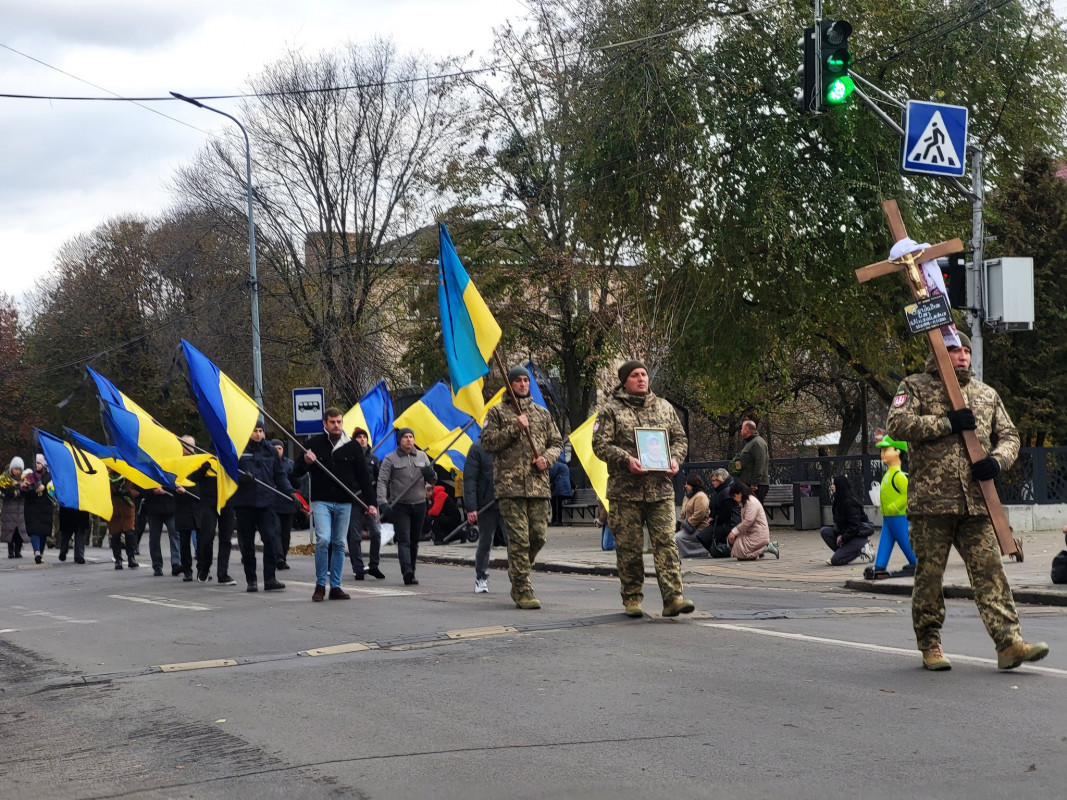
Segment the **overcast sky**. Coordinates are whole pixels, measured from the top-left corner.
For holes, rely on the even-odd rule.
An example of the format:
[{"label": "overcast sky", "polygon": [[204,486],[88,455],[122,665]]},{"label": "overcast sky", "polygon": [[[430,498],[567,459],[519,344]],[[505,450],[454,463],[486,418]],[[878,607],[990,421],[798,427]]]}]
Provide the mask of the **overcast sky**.
[{"label": "overcast sky", "polygon": [[[181,0],[0,0],[0,93],[58,96],[166,96],[172,90],[192,97],[245,92],[248,79],[292,48],[311,53],[381,36],[394,39],[401,51],[423,50],[433,55],[487,54],[494,26],[527,14],[521,0]],[[177,168],[191,160],[217,130],[232,123],[215,114],[181,103],[78,102],[0,98],[0,290],[17,296],[32,288],[37,277],[49,271],[63,243],[115,216],[127,214],[155,215],[174,202],[167,186]],[[218,108],[235,114],[238,101],[212,101]]]},{"label": "overcast sky", "polygon": [[[423,50],[434,55],[487,54],[494,27],[528,12],[521,0],[167,0],[0,0],[0,89],[1,93],[59,96],[165,96],[172,90],[191,96],[230,94],[247,90],[247,79],[294,47],[310,53],[380,36],[392,38],[402,51]],[[0,98],[0,290],[18,296],[32,287],[37,277],[49,272],[62,243],[118,214],[156,215],[174,201],[167,187],[176,169],[191,159],[218,129],[231,124],[220,116],[181,103],[75,102]],[[237,101],[216,101],[221,110],[236,112]],[[1067,12],[1067,0],[1053,3],[1061,17]]]}]

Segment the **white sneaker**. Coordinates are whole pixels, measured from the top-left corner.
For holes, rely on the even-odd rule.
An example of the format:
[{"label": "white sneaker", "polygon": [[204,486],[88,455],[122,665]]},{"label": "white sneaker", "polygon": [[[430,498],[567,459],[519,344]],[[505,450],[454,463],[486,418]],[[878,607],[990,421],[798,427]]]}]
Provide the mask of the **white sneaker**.
[{"label": "white sneaker", "polygon": [[867,542],[862,549],[860,554],[862,558],[869,562],[873,562],[874,558],[874,554],[869,542]]},{"label": "white sneaker", "polygon": [[488,579],[476,579],[475,593],[488,593],[489,590],[488,585]]}]

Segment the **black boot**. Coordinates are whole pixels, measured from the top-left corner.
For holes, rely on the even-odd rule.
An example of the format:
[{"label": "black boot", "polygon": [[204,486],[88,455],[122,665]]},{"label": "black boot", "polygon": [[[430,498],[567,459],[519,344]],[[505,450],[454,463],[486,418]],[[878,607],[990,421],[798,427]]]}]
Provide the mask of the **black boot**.
[{"label": "black boot", "polygon": [[135,558],[137,538],[135,533],[131,532],[126,532],[124,536],[125,547],[128,567],[132,569],[140,567]]}]

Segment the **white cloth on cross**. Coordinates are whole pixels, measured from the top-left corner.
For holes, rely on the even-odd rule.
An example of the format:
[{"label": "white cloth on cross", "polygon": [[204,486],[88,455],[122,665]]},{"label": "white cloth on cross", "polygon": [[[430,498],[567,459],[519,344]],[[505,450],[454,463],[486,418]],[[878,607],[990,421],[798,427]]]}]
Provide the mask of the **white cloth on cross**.
[{"label": "white cloth on cross", "polygon": [[[926,288],[929,295],[947,295],[942,272],[935,259],[925,262],[920,265],[922,277]],[[890,260],[897,260],[909,253],[917,252],[930,248],[929,243],[918,243],[910,238],[906,237],[895,243],[889,254]],[[940,328],[946,347],[960,347],[961,343],[955,324],[948,324]]]}]

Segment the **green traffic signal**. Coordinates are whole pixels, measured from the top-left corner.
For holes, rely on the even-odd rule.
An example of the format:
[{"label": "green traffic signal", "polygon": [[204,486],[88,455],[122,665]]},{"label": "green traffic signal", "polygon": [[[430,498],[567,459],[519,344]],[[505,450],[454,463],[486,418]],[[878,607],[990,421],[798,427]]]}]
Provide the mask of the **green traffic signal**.
[{"label": "green traffic signal", "polygon": [[847,75],[842,77],[835,79],[827,86],[826,103],[834,105],[844,103],[855,87],[853,79]]},{"label": "green traffic signal", "polygon": [[852,55],[849,49],[848,40],[853,30],[851,24],[844,20],[822,20],[820,24],[821,34],[822,82],[822,96],[826,105],[838,105],[844,103],[855,88],[854,82],[848,74],[848,69],[852,62]]}]

